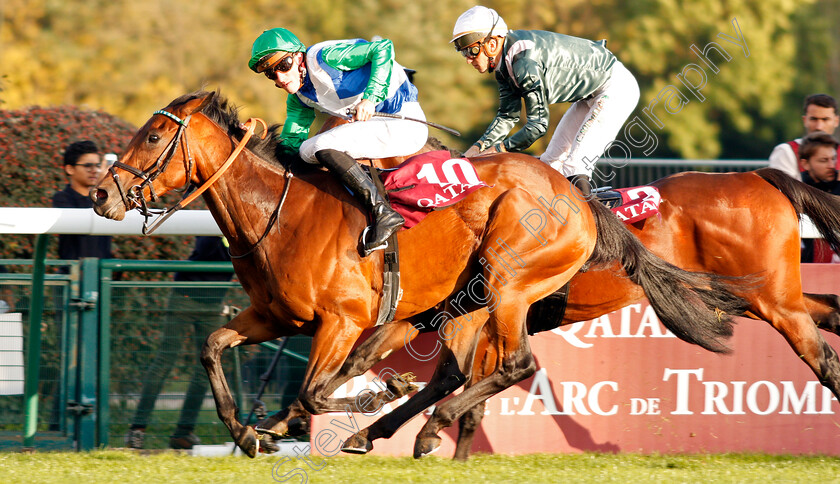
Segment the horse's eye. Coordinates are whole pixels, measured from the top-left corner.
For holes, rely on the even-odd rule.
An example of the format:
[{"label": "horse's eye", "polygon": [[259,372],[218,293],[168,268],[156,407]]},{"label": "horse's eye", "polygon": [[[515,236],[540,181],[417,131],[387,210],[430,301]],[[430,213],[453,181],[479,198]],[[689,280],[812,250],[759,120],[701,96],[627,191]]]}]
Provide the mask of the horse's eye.
[{"label": "horse's eye", "polygon": [[160,139],[160,137],[158,135],[154,134],[149,134],[148,138],[148,142],[151,143],[157,143]]}]

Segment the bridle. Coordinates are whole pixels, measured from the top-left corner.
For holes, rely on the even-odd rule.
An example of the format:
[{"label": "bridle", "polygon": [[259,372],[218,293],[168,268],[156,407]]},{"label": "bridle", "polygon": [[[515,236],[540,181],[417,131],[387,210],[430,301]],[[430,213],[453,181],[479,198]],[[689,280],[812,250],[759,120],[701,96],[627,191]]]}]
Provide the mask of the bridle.
[{"label": "bridle", "polygon": [[[250,118],[245,126],[245,134],[220,168],[199,187],[187,194],[189,186],[195,187],[191,181],[193,168],[195,163],[190,151],[186,130],[192,115],[186,116],[183,120],[171,113],[164,110],[159,110],[152,113],[165,116],[178,124],[178,130],[150,169],[142,170],[117,161],[108,170],[118,189],[126,210],[131,210],[133,205],[144,217],[142,234],[149,235],[174,213],[193,201],[217,181],[241,152],[254,132],[258,123],[263,125],[262,139],[267,135],[267,128],[265,122],[258,118]],[[182,199],[171,207],[164,210],[156,210],[149,208],[143,195],[144,189],[148,187],[151,201],[157,201],[158,197],[153,186],[155,179],[166,171],[177,150],[182,138],[185,152],[185,168],[186,180],[183,186],[173,191],[184,192]],[[129,188],[127,192],[123,190],[116,169],[122,169],[141,179],[140,183]],[[288,192],[288,182],[284,188],[284,193],[277,211],[281,208]],[[270,223],[265,235],[257,242],[257,246],[264,239],[270,228]],[[149,225],[149,219],[155,215],[159,216]],[[286,178],[291,178],[291,171],[287,170]]]},{"label": "bridle", "polygon": [[[184,148],[186,152],[185,164],[186,178],[185,185],[174,191],[185,192],[190,185],[194,161],[189,148],[186,131],[191,118],[191,114],[182,120],[178,117],[164,110],[158,110],[153,113],[168,117],[179,125],[178,130],[151,168],[146,170],[141,170],[132,166],[116,161],[108,170],[118,189],[126,210],[136,207],[144,217],[143,234],[152,233],[147,231],[149,218],[155,214],[162,214],[163,211],[150,209],[147,204],[143,195],[143,190],[148,187],[150,194],[151,201],[156,202],[158,197],[154,189],[153,184],[157,177],[166,171],[177,150],[182,138],[184,142]],[[115,169],[120,168],[141,179],[141,183],[133,186],[126,192],[122,187],[119,176]]]}]

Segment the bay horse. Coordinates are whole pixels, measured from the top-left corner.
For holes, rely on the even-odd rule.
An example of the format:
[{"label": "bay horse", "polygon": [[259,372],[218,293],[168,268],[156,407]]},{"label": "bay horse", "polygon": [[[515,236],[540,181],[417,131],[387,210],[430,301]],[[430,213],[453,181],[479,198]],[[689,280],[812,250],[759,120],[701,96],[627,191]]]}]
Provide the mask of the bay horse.
[{"label": "bay horse", "polygon": [[[745,317],[769,322],[786,340],[822,383],[840,400],[840,361],[835,351],[819,333],[818,328],[840,335],[840,297],[829,294],[802,293],[798,213],[807,215],[834,250],[840,249],[840,199],[789,177],[778,170],[766,168],[752,172],[717,174],[690,172],[673,175],[652,183],[662,195],[661,215],[632,224],[629,229],[655,254],[684,269],[705,271],[735,277],[759,274],[762,282],[740,293],[750,305]],[[596,318],[642,299],[645,295],[631,284],[621,272],[607,268],[579,272],[570,281],[568,305],[561,324],[565,325]],[[342,380],[360,374],[418,334],[407,322],[397,322],[380,328],[357,349],[342,369]],[[415,450],[416,457],[432,452],[439,442],[438,432],[454,421],[453,405],[446,402],[438,408],[418,435]],[[481,402],[461,415],[455,458],[463,461],[468,457],[475,431],[484,415],[485,403]],[[493,370],[495,344],[493,331],[484,330],[480,339],[468,387],[475,384]],[[486,310],[472,316],[478,319],[487,317]]]},{"label": "bay horse", "polygon": [[[240,152],[239,142],[246,134],[234,108],[216,92],[195,92],[177,98],[142,125],[106,178],[90,191],[96,214],[119,221],[127,210],[146,207],[146,202],[189,183],[201,186],[202,196],[230,246],[234,268],[252,305],[206,339],[200,358],[207,371],[219,415],[239,448],[252,458],[259,450],[257,431],[241,424],[220,361],[223,350],[239,345],[254,344],[297,333],[314,336],[298,404],[310,414],[331,411],[330,387],[360,334],[375,323],[382,285],[382,254],[361,258],[356,249],[358,238],[367,223],[365,212],[331,174],[278,155],[275,125],[263,141],[253,140]],[[445,301],[462,288],[472,288],[478,308],[493,303],[487,323],[498,340],[496,371],[467,391],[480,399],[471,406],[533,374],[536,368],[527,343],[525,320],[529,305],[561,288],[588,260],[597,264],[620,264],[633,282],[641,285],[664,325],[684,339],[714,351],[725,351],[725,339],[732,334],[732,315],[742,314],[746,302],[732,294],[740,281],[681,270],[654,256],[606,209],[595,204],[575,204],[568,180],[530,156],[505,154],[476,161],[477,173],[489,185],[447,209],[433,212],[420,225],[399,234],[403,294],[394,319],[406,321]],[[416,396],[435,401],[467,381],[481,325],[468,322],[455,333],[430,385]],[[554,209],[539,239],[523,228],[519,218],[541,207],[540,198]],[[516,269],[516,277],[500,282],[497,269],[479,263],[483,258]]]}]

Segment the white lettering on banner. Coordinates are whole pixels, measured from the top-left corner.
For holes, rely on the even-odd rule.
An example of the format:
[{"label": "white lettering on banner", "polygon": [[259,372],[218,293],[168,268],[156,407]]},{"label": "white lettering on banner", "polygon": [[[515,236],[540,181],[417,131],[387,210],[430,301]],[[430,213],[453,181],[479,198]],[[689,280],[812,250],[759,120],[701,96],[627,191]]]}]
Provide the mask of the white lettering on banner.
[{"label": "white lettering on banner", "polygon": [[[610,316],[616,317],[616,312],[603,315],[592,320],[579,322],[566,327],[557,328],[551,331],[560,336],[569,344],[578,348],[590,348],[594,345],[580,338],[642,338],[646,337],[657,338],[675,338],[676,336],[665,328],[660,322],[655,312],[651,306],[646,304],[642,312],[642,304],[631,304],[617,311],[619,319],[619,331],[617,335],[613,330],[614,326]],[[639,312],[643,313],[635,331],[633,329],[635,321]]]},{"label": "white lettering on banner", "polygon": [[[534,402],[541,401],[544,408],[540,415],[589,415],[594,414],[604,416],[614,415],[618,413],[618,405],[614,405],[608,410],[603,410],[600,404],[601,391],[604,387],[608,387],[613,391],[618,392],[618,383],[611,381],[596,382],[590,389],[580,382],[558,382],[562,390],[563,400],[562,408],[558,410],[556,401],[546,369],[542,368],[536,372],[527,397],[520,411],[516,412],[510,410],[509,399],[504,398],[502,404],[502,415],[536,415],[532,409]],[[514,404],[518,403],[518,399],[514,399]]]},{"label": "white lettering on banner", "polygon": [[[421,168],[417,173],[416,178],[426,180],[431,184],[436,184],[441,186],[450,185],[465,185],[472,186],[480,184],[481,182],[472,164],[468,161],[464,159],[449,159],[441,164],[441,168],[446,182],[442,182],[433,163],[424,163]],[[460,168],[460,177],[455,169],[456,167]]]},{"label": "white lettering on banner", "polygon": [[535,415],[531,409],[534,402],[539,399],[542,402],[545,409],[539,414],[544,415],[560,415],[561,413],[557,409],[555,400],[547,374],[546,369],[542,368],[535,373],[534,378],[527,397],[521,411],[516,413],[519,415]]},{"label": "white lettering on banner", "polygon": [[[675,415],[691,415],[690,402],[692,375],[704,386],[704,408],[701,415],[744,415],[748,413],[756,415],[768,415],[776,413],[780,415],[821,414],[834,414],[831,403],[836,400],[830,390],[824,387],[818,395],[817,389],[821,386],[818,381],[808,381],[800,393],[792,381],[776,382],[761,380],[750,383],[745,381],[703,381],[703,369],[664,369],[663,381],[668,381],[672,376],[676,376],[677,387],[676,407],[670,414]],[[823,400],[818,412],[818,398]]]},{"label": "white lettering on banner", "polygon": [[660,400],[659,398],[631,398],[630,415],[660,415],[661,413],[659,408]]}]

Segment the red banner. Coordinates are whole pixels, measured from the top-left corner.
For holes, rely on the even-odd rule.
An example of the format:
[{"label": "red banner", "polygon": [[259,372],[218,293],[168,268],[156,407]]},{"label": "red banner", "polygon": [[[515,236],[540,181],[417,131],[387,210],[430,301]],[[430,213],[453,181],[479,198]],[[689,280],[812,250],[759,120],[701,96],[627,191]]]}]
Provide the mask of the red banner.
[{"label": "red banner", "polygon": [[[677,339],[662,326],[648,304],[644,301],[599,318],[534,336],[529,340],[538,365],[538,374],[488,400],[487,413],[473,445],[473,451],[512,454],[543,452],[640,452],[644,453],[723,452],[812,453],[840,455],[840,406],[777,332],[765,322],[742,319],[736,327],[732,355],[716,355]],[[387,405],[375,416],[332,414],[312,418],[312,452],[333,456],[337,451],[337,443],[392,409]],[[414,372],[422,383],[430,379],[434,362],[419,362],[402,349],[337,392],[336,396],[356,395],[365,388],[379,390],[374,380],[381,371],[391,368],[395,373]],[[374,441],[375,455],[412,455],[415,436],[426,420],[426,413],[408,423],[390,439]],[[803,290],[814,293],[840,293],[840,273],[831,265],[814,264],[803,266]],[[437,455],[453,455],[457,424],[441,434],[444,443]],[[412,344],[416,354],[431,353],[435,341],[431,337]],[[822,332],[823,337],[835,348],[840,348],[840,337]],[[329,443],[325,436],[338,437]]]}]

